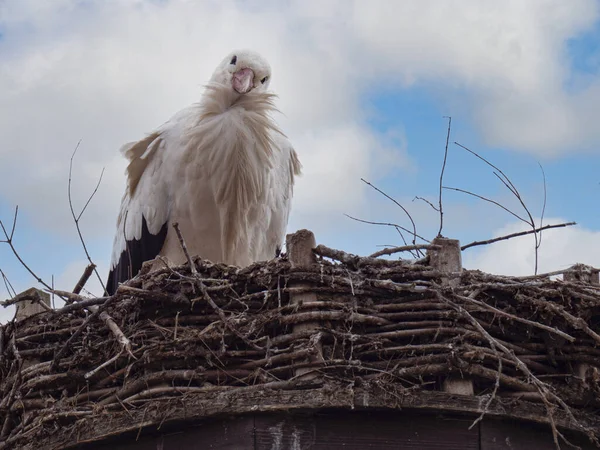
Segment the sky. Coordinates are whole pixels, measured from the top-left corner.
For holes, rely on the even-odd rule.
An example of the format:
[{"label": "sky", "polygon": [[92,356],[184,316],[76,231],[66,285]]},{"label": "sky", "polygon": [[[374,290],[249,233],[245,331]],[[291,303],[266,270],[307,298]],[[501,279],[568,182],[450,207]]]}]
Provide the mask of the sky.
[{"label": "sky", "polygon": [[[265,55],[273,68],[271,88],[278,96],[278,121],[300,155],[304,173],[296,184],[289,232],[304,228],[314,231],[318,243],[364,256],[385,246],[404,244],[393,227],[365,224],[346,217],[411,226],[400,208],[361,180],[367,180],[401,203],[411,213],[420,235],[431,240],[439,230],[439,214],[417,196],[437,205],[449,116],[452,124],[443,184],[492,199],[520,216],[526,214],[517,200],[483,162],[454,143],[460,143],[498,166],[518,189],[537,225],[575,221],[578,225],[544,232],[538,255],[540,271],[560,270],[578,262],[600,267],[600,131],[596,112],[600,99],[600,0],[411,0],[197,1],[169,0],[0,0],[0,219],[10,229],[16,205],[20,206],[13,242],[25,262],[41,278],[60,289],[71,290],[87,264],[69,208],[67,192],[70,154],[81,143],[73,162],[72,193],[75,210],[80,211],[105,170],[98,191],[79,222],[87,247],[102,276],[106,278],[117,214],[124,187],[126,162],[118,150],[123,144],[140,139],[188,105],[200,100],[204,85],[221,59],[235,48],[251,48]],[[444,189],[442,196],[444,215],[443,235],[467,243],[531,228],[499,207],[464,193]],[[528,236],[463,251],[463,267],[501,274],[526,275],[534,273],[534,238]],[[7,244],[0,244],[0,266],[18,293],[38,284],[16,259]],[[12,317],[12,309],[0,310],[0,322]],[[93,279],[87,289],[98,295],[99,283]],[[0,300],[10,296],[0,279]]]}]

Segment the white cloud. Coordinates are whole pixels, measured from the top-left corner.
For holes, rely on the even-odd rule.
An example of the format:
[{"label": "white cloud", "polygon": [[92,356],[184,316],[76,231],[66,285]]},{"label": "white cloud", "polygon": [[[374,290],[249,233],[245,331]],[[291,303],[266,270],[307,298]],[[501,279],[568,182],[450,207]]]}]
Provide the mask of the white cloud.
[{"label": "white cloud", "polygon": [[[320,33],[307,32],[306,39],[301,39],[289,30],[304,22],[277,11],[242,11],[235,2],[221,4],[172,1],[161,3],[98,2],[77,8],[65,1],[51,10],[37,2],[15,3],[7,8],[14,13],[4,19],[5,39],[1,41],[0,84],[0,101],[6,106],[0,114],[0,131],[5,143],[0,150],[0,156],[9,163],[0,167],[0,190],[10,201],[24,205],[49,218],[48,224],[61,230],[69,216],[65,192],[69,157],[78,140],[83,139],[75,164],[74,195],[77,205],[83,205],[103,166],[107,166],[104,181],[85,219],[97,233],[112,229],[123,187],[124,162],[116,150],[124,143],[139,138],[168,119],[174,112],[199,98],[202,83],[208,79],[218,61],[233,48],[247,46],[258,48],[266,54],[274,68],[273,88],[280,94],[279,108],[286,114],[280,120],[297,147],[305,167],[305,182],[299,182],[297,208],[326,210],[339,204],[349,192],[362,191],[358,177],[370,176],[375,154],[400,161],[402,149],[383,143],[360,122],[357,79],[360,74],[356,68],[348,68],[335,43],[322,43]],[[15,173],[28,172],[29,183],[17,191],[10,189]],[[25,24],[29,25],[27,33],[18,30]]]},{"label": "white cloud", "polygon": [[[600,231],[591,230],[577,226],[572,227],[552,229],[543,232],[541,245],[538,252],[539,264],[538,273],[549,272],[567,268],[577,263],[600,267]],[[479,269],[486,272],[505,275],[524,276],[533,274],[535,265],[534,239],[533,234],[491,244],[484,247],[465,250],[463,254],[463,266],[470,269]],[[493,233],[492,238],[527,230],[527,226],[520,222],[506,225]],[[560,218],[547,218],[544,223],[555,224],[567,222]]]},{"label": "white cloud", "polygon": [[593,0],[578,0],[567,2],[548,0],[527,1],[513,0],[499,2],[494,0],[414,1],[392,2],[380,0],[367,3],[356,0],[353,19],[367,58],[377,75],[386,72],[390,81],[405,85],[429,83],[442,86],[448,89],[456,88],[464,94],[455,101],[469,102],[472,117],[488,143],[494,146],[509,146],[539,154],[556,155],[578,146],[588,146],[600,137],[597,127],[578,118],[589,116],[600,99],[598,75],[593,77],[580,87],[580,93],[567,93],[564,86],[571,77],[566,42],[592,27],[599,15],[599,3]]}]

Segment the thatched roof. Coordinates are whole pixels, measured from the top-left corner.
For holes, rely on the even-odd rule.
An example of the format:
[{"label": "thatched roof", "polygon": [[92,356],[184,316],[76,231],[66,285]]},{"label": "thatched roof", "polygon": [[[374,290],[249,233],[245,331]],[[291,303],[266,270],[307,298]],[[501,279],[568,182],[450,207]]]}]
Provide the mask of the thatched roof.
[{"label": "thatched roof", "polygon": [[[91,442],[131,430],[154,428],[165,423],[256,411],[333,408],[414,408],[516,418],[547,424],[559,441],[562,430],[575,430],[595,439],[600,426],[600,286],[584,281],[551,281],[547,276],[507,277],[466,270],[450,272],[434,260],[437,246],[429,248],[433,255],[416,262],[359,257],[317,245],[310,255],[294,253],[293,242],[287,256],[241,269],[195,259],[193,271],[188,264],[144,273],[122,286],[113,297],[82,301],[77,295],[62,309],[38,314],[3,326],[0,335],[2,448],[68,448],[80,442]],[[93,315],[84,309],[85,302],[100,305]]]}]

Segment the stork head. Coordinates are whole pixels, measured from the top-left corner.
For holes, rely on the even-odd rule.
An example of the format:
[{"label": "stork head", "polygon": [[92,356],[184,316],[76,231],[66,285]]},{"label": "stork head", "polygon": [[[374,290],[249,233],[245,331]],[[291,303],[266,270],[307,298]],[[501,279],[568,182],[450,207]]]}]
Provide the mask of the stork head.
[{"label": "stork head", "polygon": [[229,86],[238,94],[246,94],[252,91],[259,92],[263,92],[267,90],[271,79],[271,69],[266,59],[256,52],[251,50],[238,50],[230,53],[217,68],[213,74],[211,81],[224,85]]}]

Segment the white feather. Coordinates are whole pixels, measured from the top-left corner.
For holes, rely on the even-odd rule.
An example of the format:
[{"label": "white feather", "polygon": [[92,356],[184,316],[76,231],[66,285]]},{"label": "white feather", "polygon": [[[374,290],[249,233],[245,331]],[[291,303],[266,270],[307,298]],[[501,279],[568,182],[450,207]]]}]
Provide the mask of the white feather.
[{"label": "white feather", "polygon": [[[237,51],[225,58],[214,74],[200,102],[185,109],[143,140],[125,145],[121,150],[130,161],[127,171],[128,185],[122,201],[112,253],[111,270],[116,266],[128,240],[141,238],[143,215],[152,234],[157,234],[164,224],[168,223],[167,236],[160,254],[175,263],[184,263],[184,256],[171,223],[178,222],[190,253],[212,261],[242,266],[258,261],[273,258],[284,238],[290,211],[295,176],[300,175],[301,167],[295,150],[273,121],[271,114],[276,111],[273,103],[275,96],[267,91],[271,68],[258,54],[248,51]],[[244,96],[239,94],[231,88],[232,73],[243,67],[250,67],[255,73],[254,89]],[[238,57],[234,69],[230,62],[233,54]]]}]

